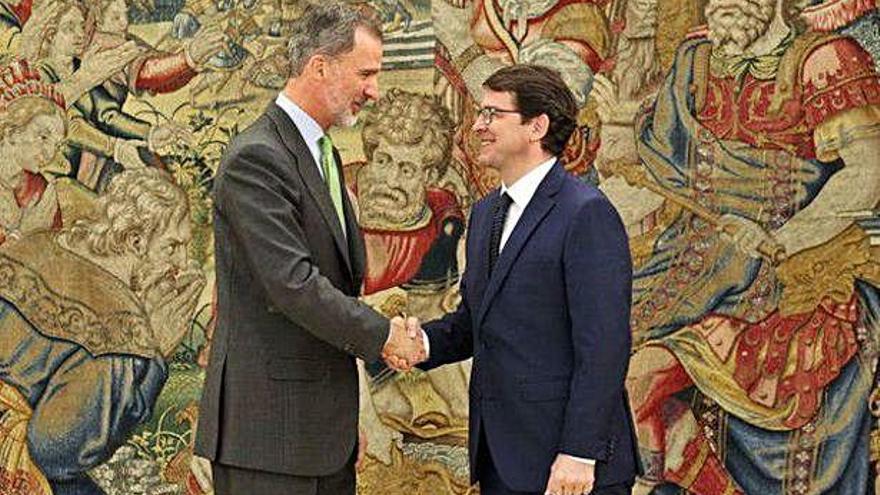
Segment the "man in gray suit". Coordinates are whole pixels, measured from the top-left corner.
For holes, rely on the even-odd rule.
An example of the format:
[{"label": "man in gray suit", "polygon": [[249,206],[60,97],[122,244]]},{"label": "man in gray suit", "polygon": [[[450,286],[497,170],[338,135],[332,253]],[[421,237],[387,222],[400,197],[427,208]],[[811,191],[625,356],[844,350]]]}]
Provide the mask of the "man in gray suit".
[{"label": "man in gray suit", "polygon": [[418,358],[422,343],[407,337],[402,318],[386,319],[357,299],[364,272],[364,245],[344,187],[339,154],[325,133],[331,126],[352,125],[365,102],[378,99],[378,75],[381,66],[382,44],[379,24],[365,12],[336,3],[308,7],[295,25],[289,42],[290,76],[283,91],[260,118],[231,142],[215,178],[214,197],[215,250],[218,299],[218,322],[204,388],[195,451],[212,461],[216,494],[354,494],[357,450],[358,380],[355,357],[371,362],[384,353]]}]

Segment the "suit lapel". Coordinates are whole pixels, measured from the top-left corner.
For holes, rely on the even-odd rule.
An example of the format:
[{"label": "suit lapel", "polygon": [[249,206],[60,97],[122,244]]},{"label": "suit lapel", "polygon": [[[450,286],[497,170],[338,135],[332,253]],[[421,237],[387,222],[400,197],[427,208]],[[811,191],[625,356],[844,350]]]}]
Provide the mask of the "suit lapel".
[{"label": "suit lapel", "polygon": [[[297,169],[308,191],[318,208],[325,223],[330,230],[336,246],[350,275],[354,274],[349,254],[348,244],[339,222],[328,188],[321,175],[309,149],[298,129],[284,111],[272,101],[266,112],[275,123],[280,132],[281,138],[288,150],[296,158]],[[346,220],[350,215],[350,206],[346,212]],[[342,173],[340,169],[340,180],[342,180]],[[346,197],[342,201],[346,203]]]},{"label": "suit lapel", "polygon": [[[491,219],[493,198],[472,220],[472,224],[468,226],[468,236],[473,238],[473,245],[468,248],[474,254],[467,259],[466,273],[471,274],[469,292],[476,299],[471,302],[471,308],[480,308],[483,300],[488,282],[489,250],[491,231]],[[489,194],[497,196],[498,190]],[[462,293],[463,298],[468,296]]]},{"label": "suit lapel", "polygon": [[[476,322],[479,326],[486,314],[494,298],[500,289],[515,261],[536,228],[556,204],[553,198],[561,185],[563,176],[565,172],[558,161],[551,169],[538,188],[525,210],[520,217],[498,258],[494,270],[489,278],[479,309]],[[486,239],[484,248],[485,266],[488,271],[488,241]]]},{"label": "suit lapel", "polygon": [[349,250],[348,250],[353,279],[355,283],[355,289],[358,289],[363,280],[366,262],[365,259],[365,248],[363,239],[346,186],[343,167],[341,167],[342,161],[337,149],[334,146],[334,154],[336,162],[339,167],[339,176],[342,183],[342,195],[344,214]]}]

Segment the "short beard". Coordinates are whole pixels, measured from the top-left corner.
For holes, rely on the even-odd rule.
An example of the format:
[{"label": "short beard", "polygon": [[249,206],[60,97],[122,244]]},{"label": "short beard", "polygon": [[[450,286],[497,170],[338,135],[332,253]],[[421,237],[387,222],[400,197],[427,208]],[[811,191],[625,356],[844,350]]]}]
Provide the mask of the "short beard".
[{"label": "short beard", "polygon": [[352,114],[349,109],[345,109],[345,110],[335,117],[334,123],[336,127],[345,128],[349,128],[353,127],[357,124],[358,120],[358,115]]},{"label": "short beard", "polygon": [[[358,120],[358,116],[352,112],[350,105],[349,107],[350,102],[347,102],[346,106],[341,108],[333,116],[332,126],[342,128],[350,128],[355,126]],[[329,109],[337,108],[334,106],[348,99],[341,96],[345,94],[341,87],[338,86],[337,83],[331,83],[329,91],[325,93],[325,104]]]},{"label": "short beard", "polygon": [[180,271],[178,267],[168,262],[157,263],[144,259],[136,262],[138,263],[132,271],[131,275],[130,286],[133,292],[140,296],[144,296],[147,292],[161,283],[169,284],[173,286],[174,280]]},{"label": "short beard", "polygon": [[[709,30],[708,37],[715,47],[727,56],[741,54],[757,40],[767,32],[776,10],[776,0],[710,0],[705,11]],[[724,17],[720,14],[731,14]]]}]

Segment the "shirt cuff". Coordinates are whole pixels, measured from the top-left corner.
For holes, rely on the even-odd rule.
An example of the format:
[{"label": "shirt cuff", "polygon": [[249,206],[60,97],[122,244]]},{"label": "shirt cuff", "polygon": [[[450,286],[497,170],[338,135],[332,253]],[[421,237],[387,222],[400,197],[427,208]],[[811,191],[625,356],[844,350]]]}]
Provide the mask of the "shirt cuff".
[{"label": "shirt cuff", "polygon": [[589,465],[594,465],[596,464],[596,460],[594,459],[577,457],[562,453],[558,455],[564,456],[568,458],[577,462]]},{"label": "shirt cuff", "polygon": [[427,360],[430,356],[430,342],[428,337],[425,331],[423,330],[421,331],[422,335],[423,343],[425,354],[425,359]]}]

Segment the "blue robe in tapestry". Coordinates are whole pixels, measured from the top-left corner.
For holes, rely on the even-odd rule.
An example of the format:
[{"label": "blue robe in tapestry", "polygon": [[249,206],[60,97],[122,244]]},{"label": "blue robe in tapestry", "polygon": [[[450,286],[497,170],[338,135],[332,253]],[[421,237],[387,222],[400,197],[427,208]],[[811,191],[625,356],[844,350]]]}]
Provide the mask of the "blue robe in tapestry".
[{"label": "blue robe in tapestry", "polygon": [[0,250],[0,381],[15,387],[33,410],[27,428],[27,444],[30,455],[50,484],[55,495],[100,495],[104,493],[87,475],[87,471],[106,461],[129,437],[135,428],[150,418],[155,401],[167,378],[167,366],[159,354],[142,307],[127,287],[102,269],[56,244],[51,234],[38,234],[15,242],[6,243]]}]

